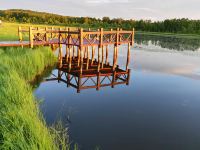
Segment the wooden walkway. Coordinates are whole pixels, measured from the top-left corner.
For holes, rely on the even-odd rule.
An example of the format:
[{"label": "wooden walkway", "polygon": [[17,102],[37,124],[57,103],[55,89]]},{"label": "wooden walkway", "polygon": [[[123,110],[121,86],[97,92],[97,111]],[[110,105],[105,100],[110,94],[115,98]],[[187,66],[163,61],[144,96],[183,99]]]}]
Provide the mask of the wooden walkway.
[{"label": "wooden walkway", "polygon": [[[132,31],[125,31],[121,29],[114,30],[112,29],[108,30],[104,30],[103,28],[96,30],[85,30],[81,28],[61,28],[47,27],[43,28],[35,27],[36,28],[30,27],[19,27],[18,32],[19,38],[19,42],[11,43],[13,42],[1,43],[0,41],[0,47],[19,46],[29,46],[31,47],[40,45],[59,44],[64,44],[72,46],[100,46],[100,47],[113,44],[117,45],[130,43],[132,46],[134,42],[134,30]],[[24,39],[26,39],[29,41],[24,41]]]}]

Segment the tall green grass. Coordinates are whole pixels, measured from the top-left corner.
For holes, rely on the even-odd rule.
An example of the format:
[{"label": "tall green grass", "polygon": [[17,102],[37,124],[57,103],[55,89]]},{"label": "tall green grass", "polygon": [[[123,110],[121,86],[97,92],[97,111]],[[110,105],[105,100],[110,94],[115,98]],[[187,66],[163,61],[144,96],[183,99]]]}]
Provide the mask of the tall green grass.
[{"label": "tall green grass", "polygon": [[[43,71],[44,68],[49,65],[53,65],[55,62],[55,58],[51,51],[47,48],[42,47],[42,48],[33,49],[11,48],[4,49],[0,49],[0,150],[7,150],[9,149],[14,150],[55,150],[60,148],[65,149],[69,148],[63,139],[57,137],[60,135],[54,134],[58,131],[48,129],[40,113],[39,109],[32,92],[33,92],[31,87],[28,83],[28,81],[33,80],[35,75]],[[65,147],[60,146],[65,144]],[[60,139],[59,141],[56,139]]]}]

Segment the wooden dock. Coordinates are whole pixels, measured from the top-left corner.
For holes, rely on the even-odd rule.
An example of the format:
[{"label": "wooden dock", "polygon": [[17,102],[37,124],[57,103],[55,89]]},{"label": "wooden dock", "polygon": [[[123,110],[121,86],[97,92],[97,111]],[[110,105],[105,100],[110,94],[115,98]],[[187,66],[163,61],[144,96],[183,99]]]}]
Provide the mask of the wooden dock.
[{"label": "wooden dock", "polygon": [[[67,80],[68,85],[76,87],[78,92],[84,88],[89,88],[88,86],[86,87],[81,86],[82,78],[86,78],[97,77],[94,87],[98,89],[106,85],[101,85],[100,77],[103,76],[107,78],[112,75],[112,81],[109,85],[114,86],[116,83],[116,81],[121,79],[121,81],[126,83],[129,79],[129,75],[130,71],[129,69],[130,57],[130,50],[134,43],[134,29],[131,31],[125,31],[119,28],[115,30],[111,29],[109,30],[105,30],[102,28],[97,30],[78,28],[72,28],[64,27],[66,28],[44,27],[18,27],[19,42],[0,42],[0,47],[22,46],[20,47],[28,46],[32,48],[36,46],[50,46],[57,45],[58,53],[58,69],[66,73],[70,76],[77,77],[77,85],[72,84]],[[127,49],[126,52],[123,48],[124,53],[127,54],[126,68],[123,71],[118,64],[118,51],[120,45],[127,45]],[[113,59],[112,62],[108,62],[109,55],[112,55]],[[63,56],[63,48],[65,48],[65,56]],[[112,52],[108,47],[113,47]]]}]

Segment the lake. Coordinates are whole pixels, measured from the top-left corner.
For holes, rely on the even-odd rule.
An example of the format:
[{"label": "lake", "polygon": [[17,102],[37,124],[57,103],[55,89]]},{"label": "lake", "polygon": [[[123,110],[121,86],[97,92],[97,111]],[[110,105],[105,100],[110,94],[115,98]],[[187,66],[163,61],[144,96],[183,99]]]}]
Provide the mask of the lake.
[{"label": "lake", "polygon": [[[200,70],[200,40],[196,39],[176,38],[172,37],[150,36],[143,36],[137,35],[135,41],[135,45],[131,50],[131,62],[130,66],[131,72],[129,85],[124,84],[115,86],[114,88],[108,87],[101,88],[98,92],[94,89],[84,90],[79,93],[73,87],[68,87],[65,83],[56,81],[40,82],[35,90],[34,94],[38,99],[42,99],[41,109],[48,126],[61,119],[65,125],[69,128],[69,135],[72,143],[78,143],[80,150],[92,150],[98,148],[105,150],[196,150],[200,150]],[[126,54],[123,50],[127,47],[122,45],[119,51],[119,65],[125,68]],[[46,79],[58,74],[58,69],[52,69]]]}]

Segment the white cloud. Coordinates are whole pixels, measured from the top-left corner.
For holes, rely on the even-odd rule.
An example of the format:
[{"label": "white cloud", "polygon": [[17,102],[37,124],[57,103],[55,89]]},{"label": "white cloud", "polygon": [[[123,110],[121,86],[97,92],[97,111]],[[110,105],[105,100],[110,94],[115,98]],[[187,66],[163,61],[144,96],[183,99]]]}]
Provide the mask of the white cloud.
[{"label": "white cloud", "polygon": [[132,10],[136,10],[149,12],[154,13],[158,13],[159,11],[155,9],[147,8],[131,8]]},{"label": "white cloud", "polygon": [[56,0],[33,0],[35,1],[27,0],[0,0],[0,9],[8,9],[13,8],[24,9],[28,9],[40,11],[44,11],[54,13],[56,13],[68,16],[88,16],[100,18],[104,16],[107,16],[111,18],[117,18],[119,17],[127,19],[145,19],[162,20],[168,18],[183,18],[183,17],[187,18],[200,19],[200,10],[199,8],[200,4],[200,0],[169,0],[165,1],[161,0]]}]

